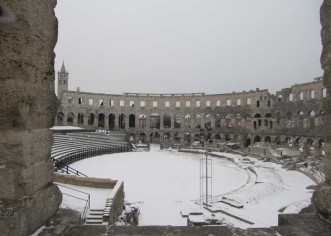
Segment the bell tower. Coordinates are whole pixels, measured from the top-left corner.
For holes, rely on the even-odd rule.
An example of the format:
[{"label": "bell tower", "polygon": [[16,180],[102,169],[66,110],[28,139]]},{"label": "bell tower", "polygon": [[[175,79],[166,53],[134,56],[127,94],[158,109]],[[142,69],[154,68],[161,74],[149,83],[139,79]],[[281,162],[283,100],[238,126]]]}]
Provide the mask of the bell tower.
[{"label": "bell tower", "polygon": [[59,99],[62,97],[63,92],[68,91],[68,78],[69,72],[65,70],[64,60],[61,69],[58,73],[58,90],[57,95]]}]

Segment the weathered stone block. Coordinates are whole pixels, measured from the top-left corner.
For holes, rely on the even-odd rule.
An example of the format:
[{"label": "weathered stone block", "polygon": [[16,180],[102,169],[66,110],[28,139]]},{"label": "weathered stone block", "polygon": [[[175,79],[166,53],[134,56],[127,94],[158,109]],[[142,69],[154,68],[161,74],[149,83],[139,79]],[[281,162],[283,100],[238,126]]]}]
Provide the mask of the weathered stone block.
[{"label": "weathered stone block", "polygon": [[46,162],[44,161],[42,162],[36,163],[28,167],[21,170],[20,173],[18,184],[23,190],[26,194],[33,194],[34,192],[39,190],[44,186],[50,183],[52,183],[54,177],[53,174],[53,163],[50,161]]},{"label": "weathered stone block", "polygon": [[[11,163],[13,165],[28,166],[36,162],[44,161],[50,159],[50,152],[51,146],[53,141],[51,131],[48,129],[41,129],[39,130],[35,130],[15,131],[11,130],[0,132],[0,165],[5,163],[7,164]],[[40,144],[44,143],[43,144],[42,149]]]},{"label": "weathered stone block", "polygon": [[318,186],[313,195],[312,201],[317,211],[322,214],[326,216],[327,216],[330,214],[331,210],[331,186],[325,184],[323,185]]}]

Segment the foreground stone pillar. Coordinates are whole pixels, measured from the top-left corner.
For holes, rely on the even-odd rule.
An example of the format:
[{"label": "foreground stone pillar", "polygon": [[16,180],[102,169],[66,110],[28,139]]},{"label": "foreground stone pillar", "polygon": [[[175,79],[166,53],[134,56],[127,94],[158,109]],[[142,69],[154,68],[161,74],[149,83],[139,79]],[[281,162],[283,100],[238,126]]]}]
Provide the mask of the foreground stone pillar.
[{"label": "foreground stone pillar", "polygon": [[[320,9],[321,21],[322,27],[321,34],[323,49],[321,57],[321,64],[324,71],[323,80],[324,85],[327,89],[328,93],[324,101],[323,106],[324,110],[326,114],[325,119],[325,127],[330,127],[331,127],[331,98],[330,94],[331,90],[331,0],[325,0]],[[314,193],[312,201],[317,211],[327,217],[331,218],[331,129],[329,128],[325,131],[326,140],[325,147],[326,151],[325,164],[325,168],[326,182],[318,187]]]},{"label": "foreground stone pillar", "polygon": [[36,0],[32,1],[22,0],[0,0],[0,5],[5,7],[16,19],[13,23],[4,25],[0,20],[0,132],[0,235],[29,235],[40,227],[57,212],[61,199],[61,194],[58,189],[53,183],[53,164],[50,158],[50,150],[52,143],[52,135],[49,129],[53,124],[57,108],[57,101],[54,91],[54,49],[57,39],[57,22],[54,12],[56,0]]}]

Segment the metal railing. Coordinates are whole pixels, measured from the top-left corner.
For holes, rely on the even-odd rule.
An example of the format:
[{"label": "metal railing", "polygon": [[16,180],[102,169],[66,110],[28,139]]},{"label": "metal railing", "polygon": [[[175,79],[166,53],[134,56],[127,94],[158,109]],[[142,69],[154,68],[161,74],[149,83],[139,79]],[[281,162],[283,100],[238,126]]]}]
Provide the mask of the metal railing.
[{"label": "metal railing", "polygon": [[52,157],[53,161],[55,162],[55,166],[58,168],[62,168],[62,166],[68,165],[76,161],[84,159],[90,157],[113,153],[131,151],[129,144],[125,145],[109,146],[94,147],[92,148],[86,148],[68,153],[58,158],[54,157]]},{"label": "metal railing", "polygon": [[63,171],[67,174],[74,174],[78,176],[81,176],[88,177],[88,176],[77,170],[53,158],[54,163],[55,161],[55,166],[59,169]]},{"label": "metal railing", "polygon": [[86,219],[87,212],[90,208],[90,194],[85,192],[83,192],[79,190],[72,188],[56,183],[54,183],[58,186],[72,190],[76,192],[79,192],[83,194],[87,195],[87,199],[85,199],[66,193],[64,193],[61,191],[63,195],[66,195],[77,199],[82,200],[86,202],[82,215],[82,217],[81,217],[84,222]]}]

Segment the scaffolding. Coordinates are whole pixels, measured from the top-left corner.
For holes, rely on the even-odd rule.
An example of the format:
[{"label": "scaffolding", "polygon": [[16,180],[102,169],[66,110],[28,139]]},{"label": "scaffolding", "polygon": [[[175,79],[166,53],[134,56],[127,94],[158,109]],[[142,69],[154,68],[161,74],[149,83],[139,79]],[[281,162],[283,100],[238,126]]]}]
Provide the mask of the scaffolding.
[{"label": "scaffolding", "polygon": [[205,157],[200,159],[200,207],[204,206],[202,205],[208,206],[212,206],[212,159],[208,157],[208,152],[206,149],[205,156]]}]

